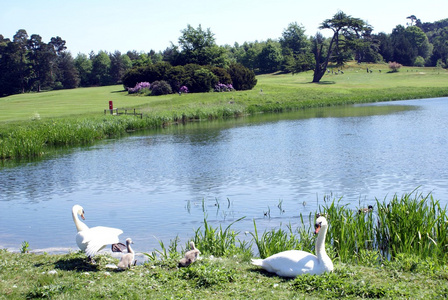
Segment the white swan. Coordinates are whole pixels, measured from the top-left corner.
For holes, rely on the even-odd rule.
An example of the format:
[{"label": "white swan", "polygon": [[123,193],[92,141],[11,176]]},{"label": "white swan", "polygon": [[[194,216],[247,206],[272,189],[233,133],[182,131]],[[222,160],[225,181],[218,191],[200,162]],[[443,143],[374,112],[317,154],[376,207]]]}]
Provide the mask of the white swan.
[{"label": "white swan", "polygon": [[95,254],[109,244],[118,243],[119,239],[119,235],[124,232],[119,229],[108,227],[99,226],[90,228],[80,220],[79,220],[78,216],[79,214],[84,221],[84,212],[83,208],[79,205],[74,205],[72,209],[72,216],[78,232],[76,236],[76,242],[79,248],[86,253],[86,254],[91,260]]},{"label": "white swan", "polygon": [[318,233],[318,235],[315,246],[316,250],[316,255],[311,254],[311,253],[299,250],[294,250],[284,251],[273,255],[265,259],[253,259],[252,264],[260,266],[267,271],[271,272],[283,277],[295,277],[299,275],[306,274],[319,275],[325,272],[331,272],[333,269],[333,264],[325,250],[325,238],[328,227],[328,224],[325,217],[321,217],[317,218],[315,226],[315,234]]},{"label": "white swan", "polygon": [[129,268],[134,264],[134,260],[135,256],[133,249],[131,248],[131,244],[133,244],[133,242],[131,238],[127,238],[126,241],[127,251],[128,253],[123,255],[121,258],[121,259],[117,266],[119,269],[123,269]]}]

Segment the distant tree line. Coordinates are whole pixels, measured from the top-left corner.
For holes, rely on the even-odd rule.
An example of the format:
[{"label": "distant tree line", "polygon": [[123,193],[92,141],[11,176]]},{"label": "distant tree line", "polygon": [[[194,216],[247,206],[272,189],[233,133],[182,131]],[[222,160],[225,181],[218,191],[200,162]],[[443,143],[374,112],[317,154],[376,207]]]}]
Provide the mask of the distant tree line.
[{"label": "distant tree line", "polygon": [[209,71],[216,76],[212,68],[219,68],[228,72],[230,67],[241,66],[257,74],[281,71],[295,73],[320,68],[317,59],[339,66],[350,60],[361,62],[395,62],[408,66],[435,66],[444,68],[448,67],[448,19],[430,23],[423,23],[413,15],[408,17],[409,23],[405,26],[397,25],[390,34],[383,33],[373,34],[373,28],[362,21],[339,12],[331,19],[324,21],[320,29],[337,29],[337,33],[327,39],[318,32],[315,36],[306,36],[304,28],[296,23],[290,23],[284,30],[280,38],[231,45],[218,46],[210,29],[194,28],[189,25],[181,33],[177,45],[173,43],[163,51],[156,52],[152,50],[147,53],[132,51],[126,53],[101,51],[84,54],[80,53],[74,58],[67,49],[65,40],[60,37],[54,37],[46,44],[38,34],[29,35],[21,28],[11,40],[0,35],[0,96],[8,95],[33,91],[119,84],[130,85],[130,78],[144,68],[155,65],[159,68],[164,65],[178,71],[180,66],[189,72],[192,66],[201,66],[200,69]]}]

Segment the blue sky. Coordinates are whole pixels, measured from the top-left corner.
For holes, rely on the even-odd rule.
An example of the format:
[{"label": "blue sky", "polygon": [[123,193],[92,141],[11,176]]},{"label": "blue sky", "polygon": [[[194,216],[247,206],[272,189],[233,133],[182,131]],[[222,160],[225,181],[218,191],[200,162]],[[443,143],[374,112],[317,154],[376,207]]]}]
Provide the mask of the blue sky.
[{"label": "blue sky", "polygon": [[[398,24],[405,25],[407,21],[406,16],[414,15],[423,22],[432,22],[448,18],[448,0],[376,0],[372,1],[344,0],[339,1],[321,0],[316,1],[282,0],[271,1],[263,0],[157,0],[130,0],[126,1],[108,0],[79,0],[71,1],[49,0],[3,0],[0,6],[0,34],[11,39],[19,29],[25,29],[29,35],[38,34],[42,37],[44,42],[49,42],[52,37],[59,36],[67,42],[68,50],[75,56],[79,53],[97,52],[101,50],[109,52],[134,50],[147,52],[152,49],[158,51],[166,49],[172,43],[176,44],[182,31],[189,24],[196,29],[200,23],[203,29],[210,28],[218,45],[248,42],[257,40],[278,39],[289,23],[296,22],[304,27],[308,36],[314,35],[318,30],[319,24],[324,20],[330,18],[339,10],[347,14],[364,20],[374,27],[374,33],[383,32],[390,33]],[[329,30],[321,32],[325,35],[329,34]]]}]

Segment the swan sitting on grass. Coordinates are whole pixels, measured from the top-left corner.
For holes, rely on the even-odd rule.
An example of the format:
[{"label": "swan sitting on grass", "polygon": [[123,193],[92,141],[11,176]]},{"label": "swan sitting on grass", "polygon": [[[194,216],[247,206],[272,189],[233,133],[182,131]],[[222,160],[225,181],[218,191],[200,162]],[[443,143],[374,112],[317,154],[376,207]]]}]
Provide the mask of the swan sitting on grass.
[{"label": "swan sitting on grass", "polygon": [[333,270],[333,264],[325,250],[325,238],[328,227],[328,224],[324,216],[322,216],[317,218],[315,225],[315,234],[318,234],[315,246],[316,251],[316,255],[311,254],[311,253],[299,250],[291,250],[278,253],[264,259],[253,259],[252,264],[259,266],[269,272],[275,273],[279,276],[286,277],[295,277],[299,275],[306,274],[319,275]]},{"label": "swan sitting on grass", "polygon": [[109,244],[118,243],[119,239],[119,235],[123,233],[123,231],[119,229],[108,227],[99,226],[90,228],[79,219],[78,214],[85,221],[84,213],[84,209],[79,205],[74,205],[72,209],[72,214],[74,222],[78,232],[76,236],[76,242],[79,248],[84,251],[91,261],[93,262],[93,257],[102,249]]}]

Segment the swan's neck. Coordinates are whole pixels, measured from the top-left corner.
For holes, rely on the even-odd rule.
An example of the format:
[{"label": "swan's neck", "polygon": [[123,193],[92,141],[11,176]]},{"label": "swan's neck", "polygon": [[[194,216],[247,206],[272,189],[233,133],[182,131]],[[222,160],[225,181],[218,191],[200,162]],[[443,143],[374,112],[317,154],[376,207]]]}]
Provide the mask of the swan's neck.
[{"label": "swan's neck", "polygon": [[322,226],[320,231],[319,231],[315,246],[316,252],[316,256],[318,257],[319,261],[326,265],[328,263],[332,264],[331,260],[327,254],[325,250],[325,239],[327,230],[327,226]]},{"label": "swan's neck", "polygon": [[131,247],[131,243],[127,243],[127,249],[128,253],[134,253],[133,249]]},{"label": "swan's neck", "polygon": [[72,212],[72,216],[76,227],[78,232],[88,229],[89,229],[87,225],[82,222],[78,217],[77,211],[73,210]]}]

